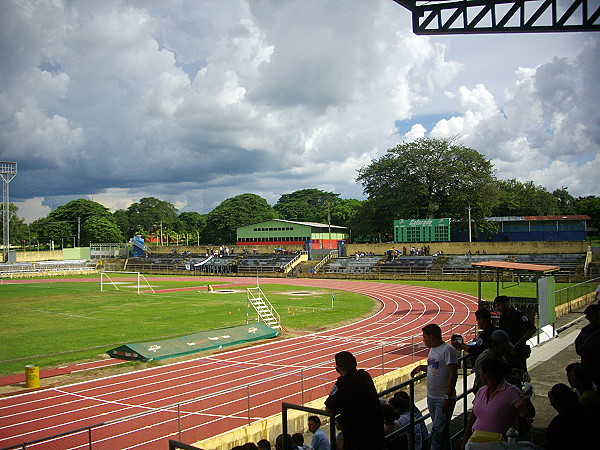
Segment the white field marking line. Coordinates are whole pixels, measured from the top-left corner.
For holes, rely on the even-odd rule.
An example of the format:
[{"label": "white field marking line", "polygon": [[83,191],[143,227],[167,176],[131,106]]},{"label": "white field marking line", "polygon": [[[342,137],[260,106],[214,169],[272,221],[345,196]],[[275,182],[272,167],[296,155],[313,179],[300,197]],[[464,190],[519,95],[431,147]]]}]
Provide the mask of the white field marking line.
[{"label": "white field marking line", "polygon": [[[111,414],[129,409],[136,409],[138,408],[150,410],[156,410],[157,413],[166,411],[169,412],[176,413],[176,411],[169,410],[168,408],[162,409],[142,406],[140,405],[129,405],[111,401],[111,402],[105,401],[108,403],[116,404],[120,406],[127,406],[118,410],[90,416],[89,415],[82,419],[76,420],[61,424],[61,425],[72,424],[96,417],[100,417],[107,414]],[[202,414],[211,417],[237,418],[236,415],[246,414],[246,410],[241,410],[233,414],[225,415],[219,415],[214,413],[210,414],[208,413],[209,409],[201,410],[202,411],[208,411]],[[294,380],[294,382],[281,386],[275,387],[266,391],[261,391],[260,395],[273,391],[279,391],[284,387],[296,385],[298,384],[298,380]],[[311,377],[306,378],[307,381],[313,378],[322,378],[322,375],[318,374]],[[210,407],[214,409],[222,406],[226,403],[224,403]],[[36,431],[44,431],[51,428],[47,427],[36,430]],[[79,411],[91,408],[98,405],[92,405],[92,406],[80,409]],[[26,435],[27,434],[19,434],[21,435],[10,436],[13,438]],[[284,397],[276,399],[275,401],[280,402]],[[54,416],[46,416],[42,419],[47,419]],[[323,384],[314,388],[321,388],[325,383],[322,383]],[[228,400],[227,404],[231,404],[232,400]],[[240,419],[247,419],[246,415]],[[267,404],[275,402],[271,401]],[[27,421],[20,423],[28,423]],[[293,392],[296,394],[299,392]],[[243,397],[239,398],[243,400]],[[93,400],[93,398],[87,398]],[[190,411],[188,414],[192,414]],[[134,420],[134,418],[128,420]]]},{"label": "white field marking line", "polygon": [[[98,396],[86,396],[80,393],[72,393],[62,389],[54,389],[58,392],[76,397],[78,399],[67,402],[63,402],[62,405],[68,404],[72,404],[84,401],[83,399],[88,399],[97,402],[97,404],[62,412],[58,414],[51,415],[51,417],[56,417],[60,415],[66,415],[96,407],[101,407],[105,403],[118,403],[114,401],[100,398],[106,395],[112,395],[116,392],[122,392],[135,389],[146,388],[155,384],[162,384],[166,382],[171,383],[161,389],[153,389],[153,393],[172,390],[175,387],[181,387],[181,382],[173,386],[172,382],[180,378],[198,377],[198,370],[194,370],[193,372],[182,377],[175,378],[171,377],[170,379],[138,386],[120,391],[111,390]],[[221,383],[206,386],[193,390],[187,390],[184,394],[180,393],[176,395],[152,399],[153,402],[166,400],[183,395],[189,395],[195,392],[200,392],[223,385],[227,385],[237,381],[249,379],[251,384],[256,384],[256,381],[262,380],[264,373],[256,372],[252,372],[252,366],[265,366],[250,363],[246,363],[248,367],[246,376],[232,380],[227,380]],[[223,377],[223,370],[227,373],[231,373],[230,368],[220,365],[215,369],[221,372],[210,378],[203,377],[201,381],[205,381],[215,378],[219,379]],[[35,409],[31,409],[17,413],[4,416],[8,417],[25,414],[29,414],[33,411],[37,412],[57,406],[56,404]],[[280,376],[296,376],[300,369],[298,369],[285,374],[280,374]],[[138,398],[139,394],[131,395],[133,396],[121,398],[121,402],[134,398]],[[231,388],[231,390],[242,389],[244,385],[236,385]],[[232,361],[231,365],[241,365],[236,361]],[[193,380],[185,384],[193,384]],[[47,416],[36,420],[43,420]],[[292,355],[289,359],[296,358]],[[209,392],[203,395],[209,395]]]},{"label": "white field marking line", "polygon": [[[266,346],[270,346],[274,343],[265,343],[254,347],[258,351],[261,347]],[[227,353],[229,354],[243,352],[246,350],[244,349],[236,349]],[[117,377],[121,375],[114,375],[94,380],[97,381]],[[377,316],[377,312],[374,316],[371,316],[361,320],[361,321],[355,323],[354,325]],[[301,337],[297,337],[299,338],[294,338],[282,341],[279,341],[280,343],[286,341],[297,341],[301,339]],[[157,368],[149,368],[136,372],[138,373],[151,370],[155,370]],[[176,363],[171,365],[184,364],[187,362]],[[76,384],[64,386],[66,387],[83,383],[74,383]],[[389,285],[384,284],[382,285],[389,288]],[[172,365],[162,366],[167,367]],[[286,343],[281,345],[287,345]],[[91,383],[90,381],[85,383]],[[353,329],[356,330],[356,328]],[[370,288],[369,291],[370,293]],[[318,334],[320,333],[315,333]]]},{"label": "white field marking line", "polygon": [[71,317],[88,319],[91,320],[104,320],[99,318],[93,318],[74,314],[64,313],[52,311],[36,309],[27,308],[13,305],[2,305],[2,307],[9,309],[16,309],[42,313],[46,314],[57,315],[63,315]]},{"label": "white field marking line", "polygon": [[237,362],[235,363],[240,364],[240,362]]}]

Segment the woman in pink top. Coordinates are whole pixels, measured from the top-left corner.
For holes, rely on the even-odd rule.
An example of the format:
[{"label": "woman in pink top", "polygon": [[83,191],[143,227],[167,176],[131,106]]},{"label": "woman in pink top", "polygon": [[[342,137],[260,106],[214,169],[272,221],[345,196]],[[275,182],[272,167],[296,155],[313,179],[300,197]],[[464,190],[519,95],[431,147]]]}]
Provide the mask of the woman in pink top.
[{"label": "woman in pink top", "polygon": [[[475,436],[485,435],[485,439],[501,440],[511,426],[517,426],[517,417],[519,413],[531,418],[535,416],[535,408],[528,397],[524,397],[519,389],[505,381],[504,376],[507,370],[507,366],[497,359],[486,359],[481,366],[481,378],[484,385],[477,393],[473,402],[473,409],[469,419],[463,440],[463,449],[475,431],[475,435],[471,440],[475,441]],[[495,433],[495,436],[489,433]]]}]

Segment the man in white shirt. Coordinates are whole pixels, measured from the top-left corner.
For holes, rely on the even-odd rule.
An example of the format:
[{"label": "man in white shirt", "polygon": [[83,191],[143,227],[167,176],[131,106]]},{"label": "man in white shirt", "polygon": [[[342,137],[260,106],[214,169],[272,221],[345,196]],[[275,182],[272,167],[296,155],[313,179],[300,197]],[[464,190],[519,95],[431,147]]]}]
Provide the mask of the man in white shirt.
[{"label": "man in white shirt", "polygon": [[411,372],[413,377],[420,371],[427,371],[427,402],[432,421],[431,440],[431,450],[452,450],[449,428],[456,400],[456,393],[455,388],[458,376],[458,353],[450,344],[443,342],[441,328],[436,324],[429,324],[422,329],[424,344],[430,349],[426,365],[420,365]]}]

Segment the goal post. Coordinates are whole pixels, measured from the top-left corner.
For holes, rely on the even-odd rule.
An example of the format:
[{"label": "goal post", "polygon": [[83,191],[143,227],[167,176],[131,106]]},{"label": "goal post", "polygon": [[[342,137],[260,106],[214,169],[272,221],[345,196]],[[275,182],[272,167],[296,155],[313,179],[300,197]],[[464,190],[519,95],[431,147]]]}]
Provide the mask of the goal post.
[{"label": "goal post", "polygon": [[116,280],[119,280],[113,275],[135,275],[135,280],[136,284],[137,294],[141,293],[140,291],[141,287],[147,287],[154,293],[155,293],[154,289],[149,283],[143,274],[139,272],[117,271],[100,271],[100,284],[101,292],[104,292],[104,286],[113,286],[116,290],[120,290],[118,286],[118,282],[113,280],[111,277],[111,273]]}]

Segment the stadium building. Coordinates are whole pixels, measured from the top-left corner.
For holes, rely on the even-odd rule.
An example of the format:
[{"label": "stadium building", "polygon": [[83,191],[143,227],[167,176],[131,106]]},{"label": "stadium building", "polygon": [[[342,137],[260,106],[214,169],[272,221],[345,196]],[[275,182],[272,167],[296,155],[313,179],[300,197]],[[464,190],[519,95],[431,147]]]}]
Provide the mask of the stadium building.
[{"label": "stadium building", "polygon": [[[497,225],[497,232],[473,233],[471,241],[478,242],[538,241],[543,242],[568,241],[585,241],[587,237],[587,230],[586,221],[591,219],[586,215],[561,215],[557,216],[526,216],[492,217],[487,219]],[[469,242],[469,231],[450,226],[450,219],[407,219],[394,221],[394,242]]]},{"label": "stadium building", "polygon": [[272,220],[240,227],[237,228],[237,246],[279,245],[305,245],[310,244],[313,249],[337,249],[339,241],[344,241],[348,239],[348,232],[347,228],[339,226],[318,223],[291,221],[279,219]]}]

